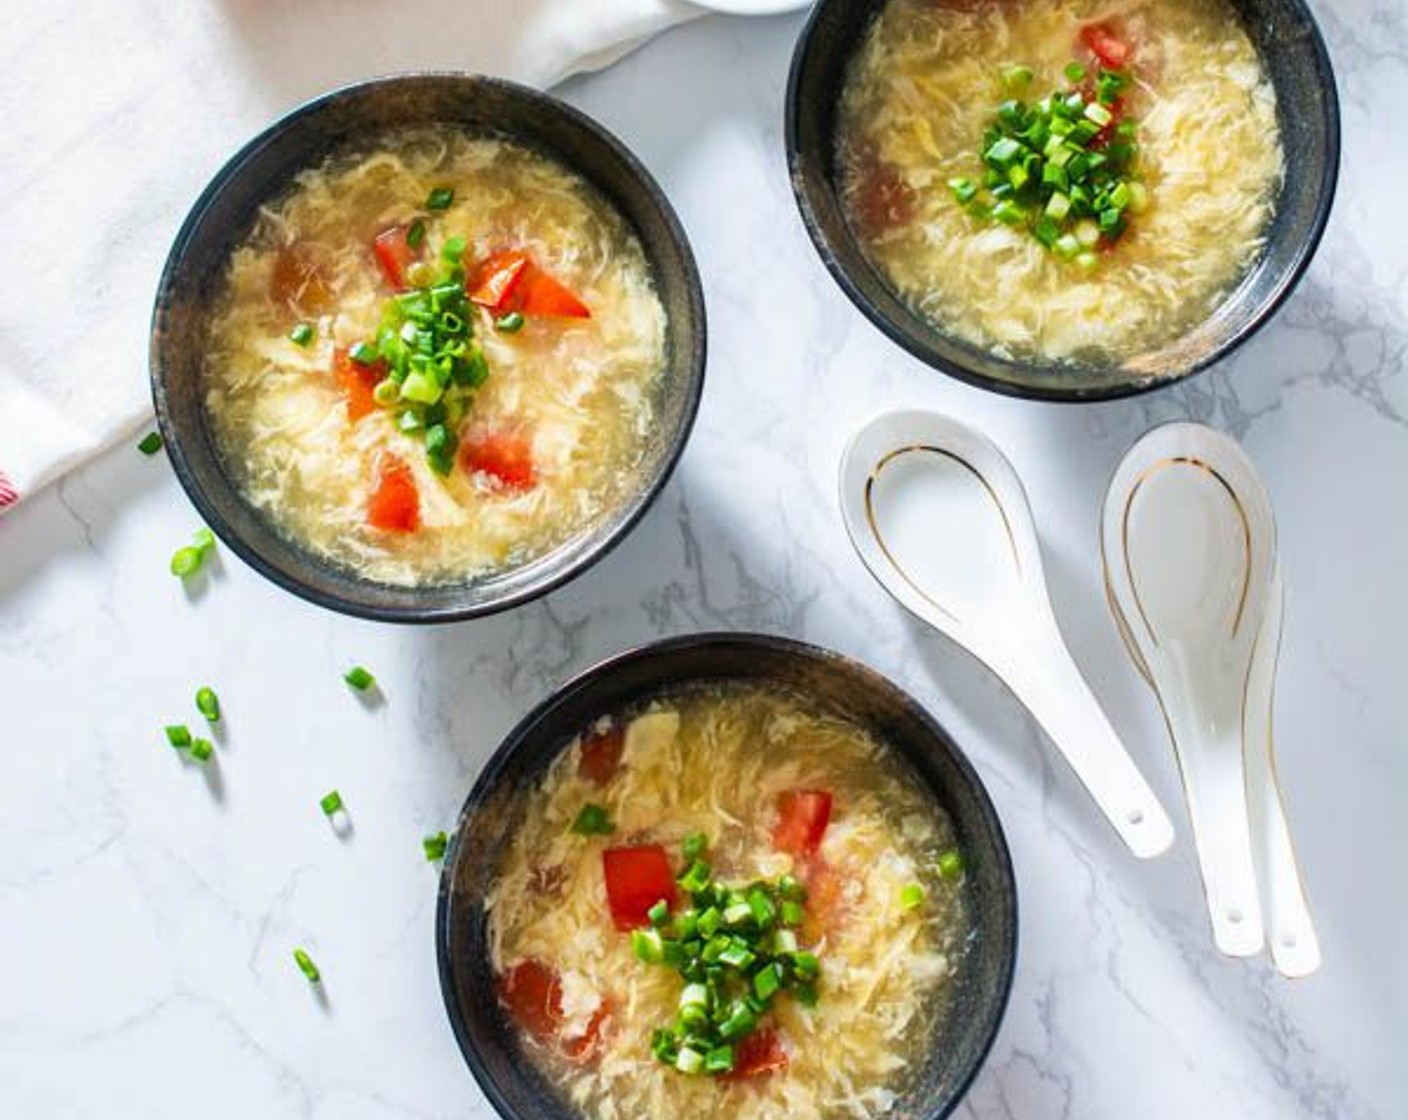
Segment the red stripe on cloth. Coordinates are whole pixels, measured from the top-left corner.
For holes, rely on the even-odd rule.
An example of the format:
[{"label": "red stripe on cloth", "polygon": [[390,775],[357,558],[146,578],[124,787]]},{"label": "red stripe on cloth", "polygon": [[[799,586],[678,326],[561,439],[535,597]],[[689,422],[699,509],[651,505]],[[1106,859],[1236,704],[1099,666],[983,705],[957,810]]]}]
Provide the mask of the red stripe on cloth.
[{"label": "red stripe on cloth", "polygon": [[18,501],[19,493],[14,487],[7,475],[0,470],[0,510]]}]

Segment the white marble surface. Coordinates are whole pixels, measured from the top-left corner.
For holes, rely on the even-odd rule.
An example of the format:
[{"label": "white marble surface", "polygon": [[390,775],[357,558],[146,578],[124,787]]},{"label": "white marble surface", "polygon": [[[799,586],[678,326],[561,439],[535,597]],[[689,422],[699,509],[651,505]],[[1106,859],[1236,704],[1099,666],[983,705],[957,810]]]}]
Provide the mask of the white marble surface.
[{"label": "white marble surface", "polygon": [[[608,73],[570,83],[565,94],[619,132],[667,187],[693,239],[706,286],[712,330],[707,392],[694,437],[673,481],[633,536],[597,568],[548,599],[487,621],[427,631],[376,626],[327,614],[277,591],[227,555],[199,594],[185,595],[165,563],[198,522],[168,468],[122,445],[0,523],[0,1116],[8,1118],[451,1118],[492,1114],[458,1055],[441,1010],[431,940],[436,874],[418,851],[421,833],[449,825],[474,775],[501,735],[547,689],[606,654],[656,636],[714,627],[788,632],[859,656],[911,688],[951,729],[986,780],[1009,832],[1021,890],[1022,940],[1012,1003],[989,1062],[957,1115],[967,1118],[1392,1120],[1408,1116],[1408,895],[1403,891],[1408,771],[1399,706],[1408,666],[1408,532],[1399,495],[1408,471],[1408,226],[1402,217],[1405,12],[1396,0],[1319,3],[1341,78],[1347,139],[1340,197],[1321,255],[1277,321],[1224,366],[1180,388],[1128,402],[1076,408],[1002,400],[935,375],[888,344],[839,294],[812,253],[789,196],[781,147],[781,98],[797,16],[754,22],[714,17],[670,33]],[[1289,602],[1277,712],[1281,770],[1326,958],[1320,975],[1289,984],[1260,962],[1222,960],[1211,946],[1172,755],[1150,698],[1126,660],[1101,596],[1096,545],[1098,497],[1124,448],[1156,420],[1203,419],[1240,437],[1265,474],[1278,507]],[[1061,620],[1081,662],[1181,829],[1177,847],[1155,863],[1138,863],[1122,851],[1017,704],[982,669],[906,616],[870,582],[848,547],[834,504],[836,459],[849,431],[878,410],[902,404],[934,406],[981,426],[1004,447],[1029,486]],[[160,738],[164,722],[193,719],[191,691],[204,681],[219,689],[228,717],[217,764],[206,773],[180,763]],[[384,683],[385,704],[367,710],[339,681],[349,662],[366,662]],[[336,785],[355,825],[342,839],[325,826],[316,799]],[[326,1000],[315,999],[288,956],[305,944],[324,970]],[[150,225],[151,282],[177,217]],[[121,376],[140,376],[145,357],[137,346],[114,357]],[[193,185],[212,168],[181,169]]]}]

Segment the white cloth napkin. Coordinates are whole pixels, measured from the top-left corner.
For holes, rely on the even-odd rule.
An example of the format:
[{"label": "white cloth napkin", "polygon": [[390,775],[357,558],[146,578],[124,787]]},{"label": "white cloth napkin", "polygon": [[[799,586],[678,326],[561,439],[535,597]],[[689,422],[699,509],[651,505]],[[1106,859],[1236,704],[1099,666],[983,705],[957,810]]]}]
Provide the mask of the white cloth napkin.
[{"label": "white cloth napkin", "polygon": [[0,177],[8,213],[0,225],[0,251],[9,289],[0,304],[0,512],[150,420],[146,344],[152,300],[165,254],[191,202],[228,155],[282,112],[329,89],[370,76],[415,69],[460,69],[487,73],[545,87],[575,72],[603,67],[662,29],[699,12],[681,0],[94,0],[56,0],[9,14],[0,27],[0,52],[8,71],[0,89]]}]

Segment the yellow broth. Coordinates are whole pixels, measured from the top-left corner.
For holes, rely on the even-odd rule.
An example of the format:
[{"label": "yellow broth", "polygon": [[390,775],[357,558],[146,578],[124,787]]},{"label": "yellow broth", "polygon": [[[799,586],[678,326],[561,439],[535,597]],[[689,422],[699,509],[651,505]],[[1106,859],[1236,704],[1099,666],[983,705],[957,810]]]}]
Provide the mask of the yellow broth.
[{"label": "yellow broth", "polygon": [[[1249,268],[1263,244],[1283,166],[1273,90],[1250,41],[1225,0],[889,0],[871,26],[848,74],[839,116],[840,172],[847,215],[874,264],[902,298],[941,330],[1003,357],[1074,364],[1116,361],[1172,341],[1209,315]],[[1111,20],[1133,47],[1126,113],[1139,124],[1136,173],[1147,189],[1147,203],[1089,272],[1055,256],[1025,229],[970,215],[954,197],[948,180],[961,177],[982,183],[982,138],[1003,98],[1023,95],[1029,102],[1071,85],[1063,70],[1073,60],[1095,66],[1078,38],[1083,25]],[[1030,67],[1035,76],[1021,94],[1003,88],[1002,74],[1016,65]]]},{"label": "yellow broth", "polygon": [[[945,1013],[952,974],[970,931],[963,879],[943,877],[937,859],[954,844],[951,822],[893,751],[861,729],[785,692],[738,685],[681,692],[626,720],[621,765],[605,786],[581,774],[582,741],[561,753],[527,804],[525,819],[489,896],[491,961],[500,977],[524,960],[547,963],[561,978],[562,1039],[581,1037],[604,1007],[608,1012],[595,1053],[587,1060],[567,1056],[562,1046],[524,1038],[533,1060],[568,1101],[593,1120],[725,1115],[741,1120],[878,1116],[888,1112],[922,1060],[936,1020]],[[810,884],[801,944],[814,945],[822,967],[815,1008],[780,996],[764,1023],[776,1030],[789,1059],[786,1069],[736,1081],[680,1073],[651,1054],[651,1031],[672,1021],[683,982],[675,969],[636,960],[629,939],[610,919],[601,851],[617,845],[661,844],[677,874],[684,866],[680,843],[691,832],[704,833],[716,879],[735,886],[792,872]],[[779,793],[794,789],[825,789],[835,797],[831,817],[816,857],[800,860],[773,847]],[[609,836],[579,836],[571,824],[587,802],[605,807],[616,830]],[[903,909],[900,892],[917,882],[927,898],[915,909]]]},{"label": "yellow broth", "polygon": [[[436,128],[386,135],[302,173],[287,195],[264,208],[251,234],[232,255],[207,341],[206,402],[219,448],[243,494],[296,543],[369,579],[401,585],[453,582],[516,566],[543,554],[588,526],[630,486],[652,419],[651,395],[664,363],[665,316],[639,241],[609,204],[576,173],[509,141]],[[422,439],[400,431],[393,406],[353,419],[334,369],[334,350],[375,338],[382,306],[393,294],[371,249],[378,232],[418,217],[425,222],[424,259],[431,262],[451,235],[466,239],[469,268],[497,249],[519,248],[587,304],[591,318],[528,317],[519,333],[500,333],[488,311],[476,308],[474,326],[490,371],[458,426],[462,442],[506,431],[530,448],[537,482],[523,489],[458,464],[446,478],[429,468]],[[368,500],[386,454],[409,465],[419,497],[419,527],[413,532],[390,531],[367,524]],[[431,190],[452,187],[454,201],[443,213],[424,210]],[[288,332],[302,321],[316,329],[308,346],[292,343]]]}]

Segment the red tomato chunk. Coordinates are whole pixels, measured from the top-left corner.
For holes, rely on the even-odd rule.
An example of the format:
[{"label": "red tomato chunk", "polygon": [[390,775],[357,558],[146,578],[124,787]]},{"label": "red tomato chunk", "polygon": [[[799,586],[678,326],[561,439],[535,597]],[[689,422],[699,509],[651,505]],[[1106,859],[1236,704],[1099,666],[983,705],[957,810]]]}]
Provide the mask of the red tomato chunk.
[{"label": "red tomato chunk", "polygon": [[665,850],[660,844],[605,849],[602,854],[606,892],[613,922],[618,930],[626,931],[649,925],[648,909],[663,899],[672,908],[676,899],[676,883]]},{"label": "red tomato chunk", "polygon": [[778,849],[800,859],[816,855],[830,819],[832,807],[832,796],[829,791],[800,789],[785,791],[778,796],[779,819],[773,833],[773,844]]},{"label": "red tomato chunk", "polygon": [[605,785],[616,773],[623,753],[625,732],[621,725],[615,725],[604,731],[590,733],[583,737],[580,747],[578,770],[580,776],[599,786]]},{"label": "red tomato chunk", "polygon": [[1086,24],[1079,30],[1079,40],[1094,56],[1099,63],[1109,69],[1122,69],[1127,65],[1132,54],[1132,47],[1112,21],[1103,21],[1098,23]]},{"label": "red tomato chunk", "polygon": [[334,350],[333,359],[334,374],[344,395],[348,418],[353,423],[376,410],[377,406],[373,395],[376,384],[386,375],[386,364],[381,361],[365,364],[354,361],[345,348],[338,347]]},{"label": "red tomato chunk", "polygon": [[387,281],[391,287],[400,290],[407,287],[406,270],[418,254],[408,241],[409,227],[402,225],[396,225],[375,236],[373,247],[376,258]]},{"label": "red tomato chunk", "polygon": [[470,433],[461,446],[459,460],[462,467],[467,473],[483,473],[504,487],[514,490],[528,490],[536,484],[537,478],[530,438],[524,433],[516,431],[480,432]]},{"label": "red tomato chunk", "polygon": [[726,1080],[740,1080],[759,1076],[786,1069],[789,1063],[789,1056],[783,1046],[779,1032],[772,1028],[763,1028],[744,1038],[738,1045],[735,1052],[734,1069],[720,1078]]},{"label": "red tomato chunk", "polygon": [[554,1038],[563,1017],[561,985],[556,971],[546,964],[531,958],[520,962],[499,978],[498,993],[501,1002],[515,1022],[540,1043]]},{"label": "red tomato chunk", "polygon": [[414,477],[408,465],[396,455],[386,455],[381,459],[378,482],[369,499],[367,514],[368,523],[378,529],[397,532],[412,532],[419,528],[419,497]]}]

